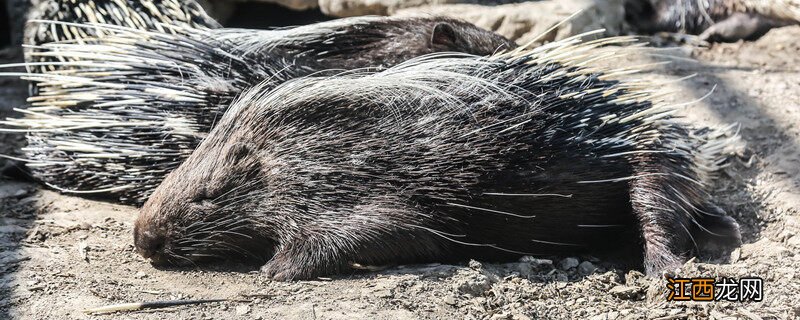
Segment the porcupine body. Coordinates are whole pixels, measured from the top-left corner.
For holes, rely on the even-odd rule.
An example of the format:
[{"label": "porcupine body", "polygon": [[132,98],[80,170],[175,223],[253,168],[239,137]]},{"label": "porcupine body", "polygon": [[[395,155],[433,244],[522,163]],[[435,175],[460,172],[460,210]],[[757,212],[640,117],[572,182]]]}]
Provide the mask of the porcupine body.
[{"label": "porcupine body", "polygon": [[645,32],[656,32],[660,31],[677,32],[681,31],[700,35],[702,40],[733,42],[741,39],[748,40],[757,39],[772,28],[800,23],[800,1],[796,0],[626,0],[626,20],[640,31]]},{"label": "porcupine body", "polygon": [[[80,24],[108,24],[142,30],[153,30],[163,32],[170,32],[169,25],[184,25],[197,28],[217,28],[221,27],[216,21],[209,17],[200,5],[192,0],[43,0],[35,7],[29,19],[36,20],[59,21]],[[57,41],[74,40],[98,36],[96,32],[104,29],[94,29],[62,24],[31,23],[26,30],[25,43],[35,45]]]},{"label": "porcupine body", "polygon": [[504,260],[517,255],[587,252],[636,244],[642,247],[646,272],[653,275],[680,264],[698,248],[711,244],[738,244],[738,225],[711,201],[705,190],[707,180],[723,161],[724,139],[691,136],[689,128],[670,117],[674,110],[655,96],[657,84],[614,79],[632,72],[628,69],[613,70],[597,66],[598,59],[618,56],[613,52],[596,52],[598,46],[629,41],[623,37],[580,44],[574,37],[529,51],[516,51],[487,58],[471,56],[439,56],[416,59],[381,72],[292,80],[273,90],[252,89],[238,100],[191,156],[166,178],[143,207],[135,225],[134,240],[137,250],[155,263],[191,264],[215,257],[246,256],[266,263],[261,270],[277,280],[304,279],[345,272],[353,265],[384,265],[470,259]]},{"label": "porcupine body", "polygon": [[[189,24],[159,24],[160,30],[131,28],[124,26],[75,24],[68,22],[45,22],[52,28],[66,28],[63,34],[80,35],[78,43],[72,37],[38,46],[29,55],[30,66],[40,70],[24,77],[36,83],[38,94],[30,98],[32,106],[25,111],[29,115],[21,119],[11,119],[5,123],[29,131],[26,152],[33,175],[56,189],[69,192],[105,195],[127,203],[141,204],[167,173],[185,159],[241,91],[264,81],[275,85],[291,78],[329,69],[380,68],[431,52],[456,51],[485,55],[514,46],[511,41],[462,21],[440,17],[404,18],[361,17],[352,18],[281,30],[254,30],[201,27],[196,29]],[[86,37],[82,30],[102,30],[101,37]]]}]

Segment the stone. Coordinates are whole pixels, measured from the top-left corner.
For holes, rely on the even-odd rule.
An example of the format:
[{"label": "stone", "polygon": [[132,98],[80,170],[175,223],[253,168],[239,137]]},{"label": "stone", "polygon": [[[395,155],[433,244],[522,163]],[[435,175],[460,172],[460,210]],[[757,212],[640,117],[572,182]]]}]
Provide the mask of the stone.
[{"label": "stone", "polygon": [[[619,35],[623,32],[624,16],[623,0],[551,0],[486,6],[471,4],[443,4],[408,7],[398,9],[392,14],[401,16],[416,15],[443,15],[465,20],[485,29],[493,31],[521,44],[550,42],[586,32],[605,29],[601,36],[614,36]],[[567,18],[580,11],[576,16],[568,20]],[[544,32],[554,27],[553,31]]]},{"label": "stone", "polygon": [[389,15],[400,9],[406,8],[417,7],[427,5],[438,5],[443,4],[465,2],[457,0],[319,0],[318,4],[322,12],[328,15],[339,17],[347,17],[365,15]]},{"label": "stone", "polygon": [[558,266],[560,269],[565,271],[576,267],[580,264],[577,258],[571,257],[569,257],[564,259],[559,262]]},{"label": "stone", "polygon": [[588,261],[583,261],[585,262],[581,262],[578,266],[578,270],[579,274],[584,275],[588,275],[593,273],[597,269],[592,263]]}]

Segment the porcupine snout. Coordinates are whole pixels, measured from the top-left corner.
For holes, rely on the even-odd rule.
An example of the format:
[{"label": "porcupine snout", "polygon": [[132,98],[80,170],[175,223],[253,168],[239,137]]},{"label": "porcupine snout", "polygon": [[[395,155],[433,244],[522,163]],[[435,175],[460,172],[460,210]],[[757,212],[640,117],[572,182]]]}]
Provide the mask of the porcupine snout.
[{"label": "porcupine snout", "polygon": [[164,252],[166,241],[165,231],[146,225],[141,226],[138,222],[134,228],[134,243],[137,252],[145,258],[151,260],[153,264],[159,265],[166,263]]}]

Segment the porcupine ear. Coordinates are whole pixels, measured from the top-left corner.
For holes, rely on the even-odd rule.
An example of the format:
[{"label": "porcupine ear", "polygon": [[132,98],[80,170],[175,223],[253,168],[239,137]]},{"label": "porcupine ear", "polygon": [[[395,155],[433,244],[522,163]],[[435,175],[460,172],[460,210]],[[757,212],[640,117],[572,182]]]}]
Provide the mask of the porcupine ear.
[{"label": "porcupine ear", "polygon": [[431,45],[438,45],[450,47],[454,45],[457,40],[457,33],[451,25],[447,23],[437,23],[434,27],[432,31],[431,40]]}]

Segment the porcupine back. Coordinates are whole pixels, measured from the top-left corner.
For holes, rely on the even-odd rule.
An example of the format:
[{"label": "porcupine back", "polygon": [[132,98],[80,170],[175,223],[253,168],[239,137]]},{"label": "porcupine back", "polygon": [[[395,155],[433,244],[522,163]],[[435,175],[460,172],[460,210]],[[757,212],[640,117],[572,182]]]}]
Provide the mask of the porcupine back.
[{"label": "porcupine back", "polygon": [[[232,254],[231,247],[268,260],[262,271],[278,279],[303,279],[345,271],[351,262],[367,265],[474,258],[495,259],[510,255],[589,252],[599,248],[617,248],[627,243],[641,243],[644,248],[644,265],[650,275],[676,265],[705,240],[730,244],[739,238],[736,223],[723,215],[707,196],[707,180],[724,161],[725,140],[713,134],[694,138],[688,127],[672,118],[676,108],[663,102],[659,84],[628,78],[637,68],[610,69],[598,66],[597,60],[618,58],[617,51],[598,51],[599,46],[631,42],[632,38],[614,38],[584,43],[572,38],[528,51],[516,51],[487,58],[468,56],[427,56],[381,72],[293,80],[273,90],[253,89],[239,99],[188,160],[167,177],[144,206],[135,226],[135,244],[143,255],[162,262]],[[641,235],[637,238],[625,238],[633,232]]]},{"label": "porcupine back", "polygon": [[49,22],[57,26],[103,30],[103,35],[95,38],[81,38],[80,43],[62,41],[43,44],[31,56],[49,61],[32,64],[63,70],[20,75],[36,83],[40,93],[30,99],[32,107],[24,111],[29,117],[8,120],[6,124],[29,130],[27,154],[36,177],[61,191],[110,194],[124,202],[140,204],[165,175],[187,157],[239,92],[263,81],[275,84],[320,70],[390,66],[409,58],[436,51],[462,51],[486,55],[513,44],[504,38],[457,20],[439,17],[407,18],[359,17],[281,30],[262,30],[193,28],[185,25],[162,25],[168,32],[139,30],[120,26],[75,24],[66,22]]}]

